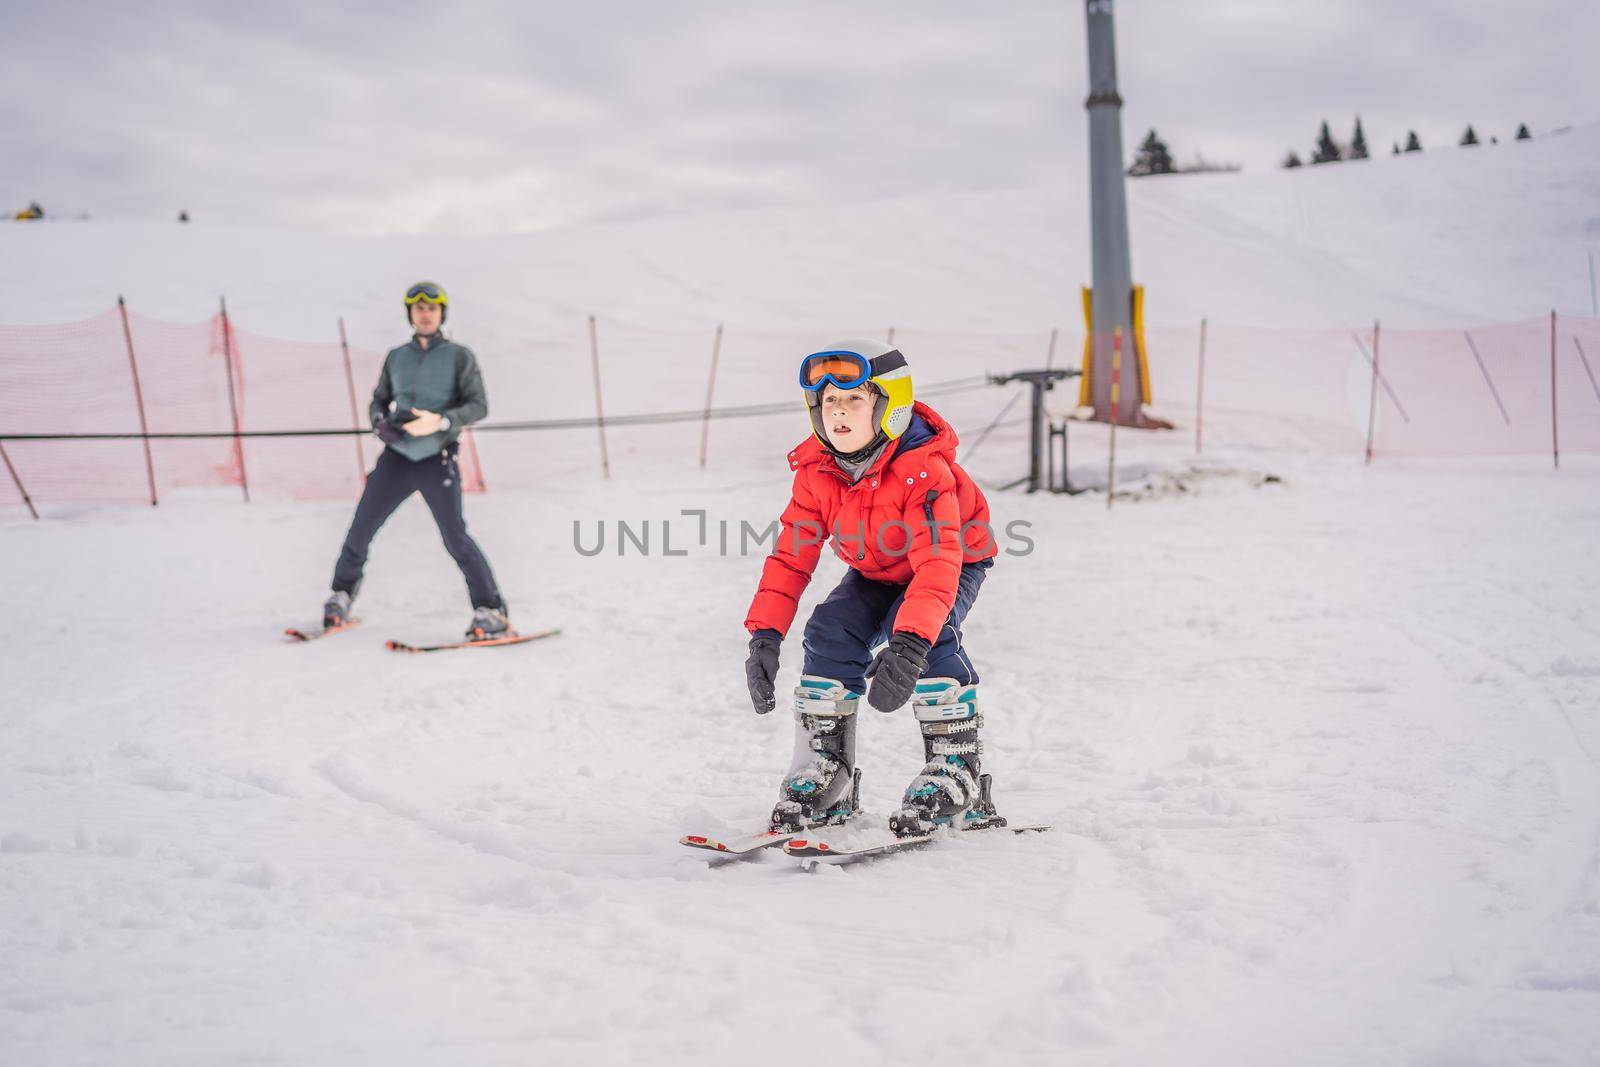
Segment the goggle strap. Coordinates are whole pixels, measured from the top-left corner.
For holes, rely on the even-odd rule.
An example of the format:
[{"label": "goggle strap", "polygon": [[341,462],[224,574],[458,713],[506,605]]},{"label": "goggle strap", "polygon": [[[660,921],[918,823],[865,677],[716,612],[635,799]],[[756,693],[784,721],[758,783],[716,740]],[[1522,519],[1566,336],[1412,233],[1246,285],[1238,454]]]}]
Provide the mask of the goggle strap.
[{"label": "goggle strap", "polygon": [[869,361],[871,376],[875,377],[881,374],[907,366],[907,361],[901,352],[896,348]]}]

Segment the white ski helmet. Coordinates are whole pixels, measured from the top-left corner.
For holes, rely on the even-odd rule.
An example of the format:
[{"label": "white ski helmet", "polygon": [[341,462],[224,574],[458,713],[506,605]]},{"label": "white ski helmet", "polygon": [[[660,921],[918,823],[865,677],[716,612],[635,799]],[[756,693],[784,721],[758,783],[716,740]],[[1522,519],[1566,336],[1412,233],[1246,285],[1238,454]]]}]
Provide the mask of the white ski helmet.
[{"label": "white ski helmet", "polygon": [[[807,368],[825,366],[837,362],[860,362],[859,379],[854,384],[869,383],[877,394],[874,420],[882,439],[897,440],[909,427],[913,413],[914,395],[912,376],[906,359],[898,349],[881,342],[863,339],[845,339],[833,342],[820,351],[809,355],[802,362],[801,381],[815,434],[826,446],[829,442],[821,424],[822,380],[809,385]],[[836,375],[824,375],[823,380],[832,380],[841,387],[850,387],[850,380],[840,381]]]}]

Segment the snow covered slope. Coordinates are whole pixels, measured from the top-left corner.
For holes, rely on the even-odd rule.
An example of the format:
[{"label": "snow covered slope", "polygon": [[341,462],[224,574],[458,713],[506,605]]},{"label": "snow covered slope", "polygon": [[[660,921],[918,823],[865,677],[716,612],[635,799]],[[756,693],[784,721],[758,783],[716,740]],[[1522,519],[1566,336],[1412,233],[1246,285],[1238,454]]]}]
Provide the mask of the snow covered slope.
[{"label": "snow covered slope", "polygon": [[[451,320],[484,351],[517,352],[555,332],[579,330],[584,315],[667,328],[708,329],[715,322],[764,330],[914,327],[932,330],[1044,331],[1081,326],[1078,290],[1089,278],[1085,176],[1073,172],[1051,188],[677,217],[484,239],[335,237],[323,234],[238,230],[204,219],[190,225],[90,221],[0,227],[0,281],[9,297],[5,321],[64,321],[102,312],[121,291],[138,311],[179,321],[204,318],[223,292],[241,326],[269,335],[326,340],[338,314],[349,319],[354,343],[387,348],[400,322],[396,293],[420,276],[440,279],[456,296]],[[1590,310],[1586,250],[1600,250],[1600,124],[1530,142],[1428,152],[1291,171],[1164,177],[1129,184],[1135,277],[1147,286],[1152,325],[1190,325],[1199,319],[1287,327],[1351,326],[1380,317],[1392,326],[1455,326]]]},{"label": "snow covered slope", "polygon": [[[384,651],[383,638],[447,637],[465,621],[465,596],[421,505],[405,507],[379,536],[359,607],[366,628],[306,647],[281,642],[280,627],[312,621],[350,504],[238,503],[233,494],[163,501],[161,508],[61,509],[39,524],[11,512],[0,531],[0,1064],[818,1063],[1472,1064],[1600,1062],[1600,501],[1600,465],[1594,459],[1379,465],[1257,451],[1183,459],[1181,443],[1125,437],[1124,476],[1153,488],[1107,512],[1104,497],[990,496],[997,523],[1029,521],[1033,552],[1001,559],[976,602],[966,640],[983,680],[996,797],[1007,815],[1057,826],[1043,837],[971,837],[867,866],[802,873],[780,855],[717,870],[674,842],[681,832],[740,830],[763,820],[789,756],[789,724],[748,710],[740,626],[760,561],[736,550],[740,520],[763,526],[784,503],[788,469],[743,423],[722,423],[705,472],[652,432],[624,436],[613,481],[598,480],[589,434],[524,439],[549,459],[540,487],[472,498],[469,516],[522,626],[561,625],[563,636],[517,648],[408,658]],[[834,334],[841,326],[1034,331],[1071,323],[1086,264],[1078,192],[1064,189],[620,225],[481,241],[394,241],[95,223],[0,229],[8,318],[67,319],[101,310],[119,288],[147,314],[198,319],[220,289],[248,329],[322,339],[339,312],[375,347],[398,334],[397,290],[418,275],[437,275],[459,296],[455,325],[484,355],[492,389],[537,388],[542,370],[509,362],[576,335],[590,310],[626,322],[698,331],[719,318],[753,329]],[[1200,316],[1308,326],[1384,317],[1429,326],[1587,308],[1584,242],[1595,243],[1599,132],[1588,128],[1544,141],[1310,171],[1136,183],[1135,258],[1160,323]],[[905,712],[861,724],[869,833],[921,762]],[[986,443],[973,464],[990,482],[1021,471],[1015,429]],[[616,520],[652,523],[652,556],[617,555]],[[1000,400],[950,401],[969,442]],[[1083,433],[1074,476],[1101,477],[1098,435]],[[842,574],[828,559],[801,616]],[[799,673],[799,634],[785,644],[783,684]],[[685,509],[705,509],[713,536],[703,546]],[[733,524],[734,552],[717,552],[719,522]],[[661,555],[664,521],[685,557]]]},{"label": "snow covered slope", "polygon": [[[966,645],[983,673],[992,769],[1005,813],[1057,825],[1044,837],[963,839],[866,867],[802,873],[783,857],[717,870],[674,842],[682,832],[736,832],[763,820],[789,754],[789,723],[752,714],[742,687],[742,616],[758,562],[697,547],[689,519],[672,535],[691,555],[670,559],[576,554],[573,522],[660,520],[708,506],[711,520],[766,517],[782,503],[782,476],[745,484],[675,474],[475,498],[471,518],[523,625],[561,624],[563,636],[519,648],[408,658],[384,651],[382,638],[446,636],[466,617],[459,581],[419,505],[400,512],[375,549],[359,630],[307,647],[280,644],[278,626],[309,621],[349,511],[342,505],[183,504],[4,529],[6,711],[0,729],[0,1062],[57,1064],[640,1063],[816,1063],[819,1042],[847,1061],[1135,1064],[1590,1063],[1600,1046],[1600,617],[1594,609],[1600,469],[1355,470],[1343,464],[1274,468],[1286,482],[1257,487],[1217,466],[1177,493],[1105,511],[1102,498],[998,498],[999,515],[1034,522],[1035,554],[999,562],[973,612]],[[864,799],[876,828],[921,759],[905,712],[863,721]],[[781,680],[793,685],[801,651],[789,640]],[[826,564],[803,611],[841,575]]]}]

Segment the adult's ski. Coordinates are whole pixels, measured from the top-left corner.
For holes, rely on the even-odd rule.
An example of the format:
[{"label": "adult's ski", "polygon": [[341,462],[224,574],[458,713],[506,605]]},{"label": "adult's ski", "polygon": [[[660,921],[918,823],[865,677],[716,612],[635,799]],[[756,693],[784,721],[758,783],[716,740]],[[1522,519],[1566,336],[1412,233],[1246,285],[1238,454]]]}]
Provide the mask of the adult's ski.
[{"label": "adult's ski", "polygon": [[339,626],[303,630],[296,628],[287,628],[284,632],[286,636],[293,640],[301,642],[308,642],[316,640],[352,629],[360,625],[361,620],[357,618],[351,618]]},{"label": "adult's ski", "polygon": [[839,846],[817,837],[795,837],[782,845],[786,855],[804,860],[834,864],[843,864],[920,848],[940,839],[957,834],[1004,830],[1017,834],[1048,831],[1052,827],[1042,824],[1011,825],[1007,824],[949,833],[936,832],[927,834],[894,837],[859,846]]},{"label": "adult's ski", "polygon": [[386,647],[393,651],[416,653],[425,653],[457,649],[495,647],[520,644],[555,635],[560,633],[559,627],[545,630],[520,634],[514,633],[499,637],[474,640],[470,639],[453,642],[430,645],[416,645],[392,639],[386,642]]}]

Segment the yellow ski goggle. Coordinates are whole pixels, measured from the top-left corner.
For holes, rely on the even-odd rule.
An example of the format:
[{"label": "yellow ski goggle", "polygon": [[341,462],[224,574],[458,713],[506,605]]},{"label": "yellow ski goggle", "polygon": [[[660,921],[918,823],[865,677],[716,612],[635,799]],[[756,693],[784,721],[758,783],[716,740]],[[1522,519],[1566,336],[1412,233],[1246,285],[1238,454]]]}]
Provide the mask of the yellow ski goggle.
[{"label": "yellow ski goggle", "polygon": [[404,299],[404,303],[409,306],[421,302],[425,302],[436,305],[449,305],[449,300],[447,294],[441,287],[434,283],[428,282],[414,284],[406,293]]}]

